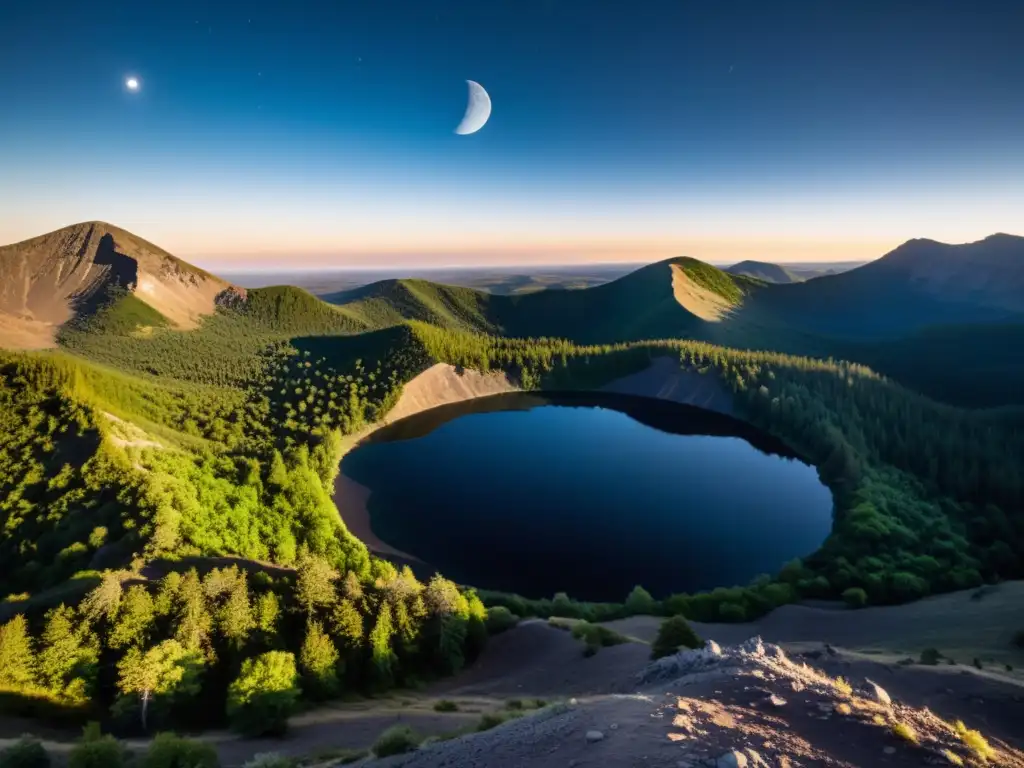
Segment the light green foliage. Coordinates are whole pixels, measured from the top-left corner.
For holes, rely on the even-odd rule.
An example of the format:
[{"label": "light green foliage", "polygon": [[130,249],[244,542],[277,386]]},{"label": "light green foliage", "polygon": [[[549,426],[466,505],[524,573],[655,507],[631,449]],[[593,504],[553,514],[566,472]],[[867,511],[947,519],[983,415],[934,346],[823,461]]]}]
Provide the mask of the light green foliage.
[{"label": "light green foliage", "polygon": [[176,627],[175,637],[184,649],[197,652],[208,644],[213,624],[213,620],[208,607],[206,595],[196,570],[192,568],[182,578],[174,599],[173,611]]},{"label": "light green foliage", "polygon": [[0,689],[17,690],[33,685],[36,679],[37,665],[33,651],[25,617],[19,613],[0,628]]},{"label": "light green foliage", "polygon": [[389,728],[380,735],[374,743],[372,751],[376,757],[381,758],[414,751],[422,739],[414,733],[410,727],[402,725],[397,725]]},{"label": "light green foliage", "polygon": [[703,642],[683,616],[676,615],[664,620],[659,627],[658,633],[651,647],[651,658],[656,659],[673,654],[682,648],[695,649],[703,646]]},{"label": "light green foliage", "polygon": [[381,607],[375,623],[369,637],[370,657],[373,675],[379,685],[388,686],[393,682],[394,668],[396,657],[391,647],[391,643],[394,632],[391,606],[385,603]]},{"label": "light green foliage", "polygon": [[315,609],[322,607],[326,608],[333,604],[337,598],[335,585],[338,575],[326,560],[308,552],[302,552],[300,556],[298,566],[296,592],[296,600],[308,614],[312,614]]},{"label": "light green foliage", "polygon": [[59,696],[75,703],[85,704],[91,699],[96,678],[99,659],[99,643],[86,624],[79,622],[74,610],[62,605],[48,612],[37,659],[37,671],[39,682]]},{"label": "light green foliage", "polygon": [[329,636],[325,633],[319,621],[311,620],[307,622],[306,636],[301,648],[299,660],[304,677],[304,687],[315,697],[328,697],[337,693],[339,685],[336,668],[339,655]]},{"label": "light green foliage", "polygon": [[132,644],[145,645],[155,617],[155,608],[153,599],[145,586],[135,585],[126,590],[116,622],[107,639],[108,644],[114,648],[124,648]]},{"label": "light green foliage", "polygon": [[957,736],[972,755],[977,760],[984,763],[994,756],[995,751],[984,736],[977,730],[970,729],[961,721],[959,720],[954,723],[954,730]]},{"label": "light green foliage", "polygon": [[601,647],[609,647],[629,642],[628,638],[606,627],[584,621],[580,621],[572,625],[571,632],[573,637],[585,643],[585,655],[589,656],[594,655]]},{"label": "light green foliage", "polygon": [[257,755],[253,758],[245,763],[244,768],[296,768],[297,762],[293,759],[277,753],[265,753]]},{"label": "light green foliage", "polygon": [[0,768],[51,768],[51,759],[42,744],[33,738],[26,736],[0,752]]},{"label": "light green foliage", "polygon": [[231,684],[228,691],[227,714],[233,728],[247,736],[278,735],[286,732],[288,717],[293,713],[300,693],[294,654],[280,651],[271,651],[245,661],[238,676]]},{"label": "light green foliage", "polygon": [[174,639],[166,640],[144,652],[137,647],[131,647],[118,664],[118,688],[124,697],[119,702],[119,713],[123,714],[138,711],[143,728],[148,726],[148,714],[151,708],[161,717],[165,717],[171,708],[195,698],[200,693],[203,662],[198,650],[190,650]]},{"label": "light green foliage", "polygon": [[210,744],[183,738],[170,733],[160,733],[153,740],[142,762],[142,768],[220,768],[220,763],[215,748]]}]

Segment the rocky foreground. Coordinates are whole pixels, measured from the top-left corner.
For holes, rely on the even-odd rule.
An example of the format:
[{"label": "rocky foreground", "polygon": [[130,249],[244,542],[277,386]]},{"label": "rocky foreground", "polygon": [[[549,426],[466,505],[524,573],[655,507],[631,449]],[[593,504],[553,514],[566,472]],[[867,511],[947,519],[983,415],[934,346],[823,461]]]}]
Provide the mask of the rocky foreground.
[{"label": "rocky foreground", "polygon": [[801,659],[790,658],[783,649],[754,638],[739,645],[722,648],[711,641],[703,649],[684,652],[651,663],[635,677],[635,692],[581,697],[481,733],[446,742],[425,743],[416,752],[372,762],[377,766],[407,766],[411,768],[476,768],[622,766],[734,768],[738,767],[966,765],[1024,767],[1024,754],[997,739],[956,722],[948,722],[926,709],[904,705],[873,680],[832,678]]}]

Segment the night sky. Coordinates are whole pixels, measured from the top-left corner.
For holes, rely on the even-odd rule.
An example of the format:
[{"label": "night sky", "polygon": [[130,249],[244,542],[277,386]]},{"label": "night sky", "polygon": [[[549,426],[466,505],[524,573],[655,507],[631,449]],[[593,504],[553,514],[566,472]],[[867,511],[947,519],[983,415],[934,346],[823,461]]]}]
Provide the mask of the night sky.
[{"label": "night sky", "polygon": [[[332,0],[328,2],[50,1],[2,3],[0,58],[0,244],[83,220],[100,219],[120,225],[204,266],[405,265],[650,260],[685,253],[714,261],[745,258],[789,260],[871,258],[911,236],[965,242],[999,231],[1024,233],[1024,1],[881,0],[784,2],[569,0]],[[482,83],[494,101],[491,120],[473,136],[454,134],[465,107],[467,78]],[[129,76],[140,78],[137,93],[124,87]]]}]

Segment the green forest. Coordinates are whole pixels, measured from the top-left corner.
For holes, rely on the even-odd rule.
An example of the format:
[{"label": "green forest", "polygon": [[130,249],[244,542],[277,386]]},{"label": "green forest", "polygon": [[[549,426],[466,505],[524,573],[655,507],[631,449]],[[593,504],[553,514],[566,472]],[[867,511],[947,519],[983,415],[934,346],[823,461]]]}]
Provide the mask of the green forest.
[{"label": "green forest", "polygon": [[[743,621],[802,598],[840,598],[852,606],[895,603],[1024,575],[1024,415],[1014,410],[971,410],[940,404],[857,364],[679,340],[583,345],[557,338],[512,338],[494,334],[469,291],[403,281],[391,285],[416,312],[370,291],[353,306],[331,306],[295,288],[261,289],[186,332],[170,329],[157,312],[131,296],[116,296],[96,314],[63,330],[58,351],[0,354],[0,555],[7,566],[0,578],[0,700],[5,710],[52,718],[103,719],[125,732],[225,722],[245,733],[275,733],[298,706],[341,695],[372,693],[456,671],[479,654],[486,640],[487,604],[523,616],[563,616],[599,620],[641,613],[680,615],[699,621]],[[709,593],[652,596],[640,587],[617,604],[582,604],[561,593],[547,599],[483,592],[436,577],[426,583],[371,554],[346,528],[331,496],[340,460],[352,437],[385,416],[409,380],[437,361],[480,371],[501,370],[524,389],[557,391],[598,387],[666,356],[718,382],[743,417],[777,437],[816,466],[835,498],[833,532],[817,553],[745,585],[725,585]],[[727,295],[753,286],[694,271],[692,279]]]}]

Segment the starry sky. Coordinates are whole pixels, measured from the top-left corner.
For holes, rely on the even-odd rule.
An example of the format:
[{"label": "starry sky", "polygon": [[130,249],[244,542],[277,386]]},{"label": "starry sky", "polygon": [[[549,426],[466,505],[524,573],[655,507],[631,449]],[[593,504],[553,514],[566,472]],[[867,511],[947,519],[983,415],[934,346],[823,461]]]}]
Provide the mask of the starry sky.
[{"label": "starry sky", "polygon": [[[223,269],[334,266],[433,266],[653,260],[683,254],[718,262],[749,258],[786,261],[874,258],[912,236],[962,243],[999,231],[1024,234],[1024,3],[1019,0],[639,0],[284,0],[146,2],[48,0],[3,4],[0,55],[0,243],[13,242],[82,220],[100,219],[123,227],[205,267]],[[494,102],[490,122],[472,136],[453,133],[466,106],[466,79],[481,82]],[[124,83],[134,75],[141,85],[134,93]]]}]

